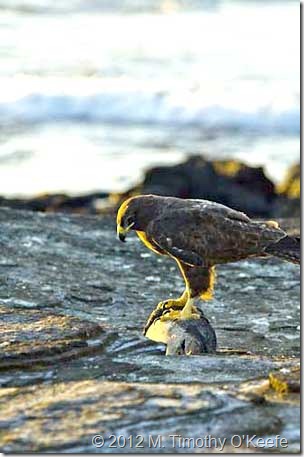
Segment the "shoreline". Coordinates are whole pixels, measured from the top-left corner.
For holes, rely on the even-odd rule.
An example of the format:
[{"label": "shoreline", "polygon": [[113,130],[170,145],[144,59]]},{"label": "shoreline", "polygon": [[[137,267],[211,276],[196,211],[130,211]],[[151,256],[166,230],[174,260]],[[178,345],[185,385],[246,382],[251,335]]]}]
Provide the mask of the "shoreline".
[{"label": "shoreline", "polygon": [[286,170],[285,178],[277,184],[266,176],[263,167],[254,167],[236,159],[218,160],[209,160],[200,155],[193,155],[184,161],[173,165],[162,165],[153,167],[147,170],[142,181],[124,192],[117,193],[99,191],[71,196],[67,193],[46,193],[30,198],[25,197],[13,198],[0,196],[0,207],[9,207],[15,209],[26,209],[45,212],[61,212],[85,214],[102,214],[115,212],[123,200],[134,195],[151,193],[156,195],[173,196],[181,198],[196,198],[216,201],[225,205],[244,212],[251,217],[300,217],[300,164],[294,164]]}]

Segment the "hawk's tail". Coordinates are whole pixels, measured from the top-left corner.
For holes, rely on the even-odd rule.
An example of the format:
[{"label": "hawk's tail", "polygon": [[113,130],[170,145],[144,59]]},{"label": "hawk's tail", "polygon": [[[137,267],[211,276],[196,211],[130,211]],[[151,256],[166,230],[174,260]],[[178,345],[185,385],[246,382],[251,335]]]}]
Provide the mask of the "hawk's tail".
[{"label": "hawk's tail", "polygon": [[277,242],[272,244],[266,248],[265,252],[272,255],[285,260],[298,264],[300,264],[301,253],[300,248],[300,238],[298,237],[285,236],[285,237],[281,239]]}]

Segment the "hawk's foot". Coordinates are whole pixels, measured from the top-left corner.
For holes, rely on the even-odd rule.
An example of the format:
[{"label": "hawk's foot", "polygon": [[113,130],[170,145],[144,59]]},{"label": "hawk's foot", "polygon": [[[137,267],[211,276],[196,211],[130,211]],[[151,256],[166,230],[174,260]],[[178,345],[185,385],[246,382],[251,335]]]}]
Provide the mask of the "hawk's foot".
[{"label": "hawk's foot", "polygon": [[184,309],[180,310],[177,310],[172,308],[167,311],[160,317],[160,321],[176,320],[187,319],[200,319],[202,314],[200,312],[194,305],[191,310],[189,312],[185,313],[184,314]]},{"label": "hawk's foot", "polygon": [[166,300],[161,302],[160,302],[152,312],[149,317],[144,328],[143,333],[145,335],[149,327],[152,325],[154,321],[158,319],[166,313],[170,312],[170,309],[181,309],[184,307],[184,303],[180,303],[179,300]]},{"label": "hawk's foot", "polygon": [[159,303],[156,309],[160,308],[163,312],[166,310],[170,308],[177,309],[181,309],[184,307],[188,300],[188,293],[187,288],[180,297],[176,299],[168,299]]},{"label": "hawk's foot", "polygon": [[193,300],[183,300],[184,295],[179,299],[175,300],[171,300],[171,299],[160,302],[150,315],[144,328],[143,333],[145,336],[148,329],[156,320],[161,319],[161,321],[173,320],[180,319],[200,319],[203,315],[202,311],[197,308],[193,304]]},{"label": "hawk's foot", "polygon": [[187,301],[188,300],[183,300],[180,298],[178,299],[168,299],[161,302],[157,305],[156,309],[160,309],[163,311],[167,310],[171,308],[176,309],[183,309]]}]

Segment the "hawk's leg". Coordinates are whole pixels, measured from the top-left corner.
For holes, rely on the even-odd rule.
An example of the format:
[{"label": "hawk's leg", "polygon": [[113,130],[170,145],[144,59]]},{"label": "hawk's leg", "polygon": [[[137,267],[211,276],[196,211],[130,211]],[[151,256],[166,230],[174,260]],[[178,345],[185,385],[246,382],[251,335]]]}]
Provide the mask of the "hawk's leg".
[{"label": "hawk's leg", "polygon": [[172,315],[172,311],[179,311],[183,309],[187,302],[189,297],[187,288],[178,299],[169,299],[160,302],[150,315],[145,325],[143,333],[145,334],[153,322],[161,317],[165,317],[167,320]]},{"label": "hawk's leg", "polygon": [[197,308],[194,303],[198,301],[194,298],[189,297],[189,298],[180,313],[180,319],[193,319],[197,318],[198,319],[201,317],[199,312]]},{"label": "hawk's leg", "polygon": [[185,281],[188,298],[180,314],[180,319],[200,318],[200,313],[194,303],[200,299],[207,300],[212,298],[215,275],[214,267],[205,267],[191,266],[182,262],[177,260],[178,265]]},{"label": "hawk's leg", "polygon": [[162,321],[180,319],[198,319],[202,317],[203,312],[194,305],[200,299],[207,300],[213,297],[212,296],[214,279],[214,267],[199,267],[191,266],[177,260],[178,265],[181,271],[185,281],[186,289],[179,299],[162,301],[158,305],[149,317],[144,329],[144,335],[150,326],[158,319]]},{"label": "hawk's leg", "polygon": [[199,310],[194,306],[194,302],[200,299],[205,300],[211,299],[213,294],[213,290],[215,277],[215,272],[214,267],[200,267],[190,266],[179,261],[177,262],[184,278],[188,292],[188,299],[185,305],[180,314],[180,319],[187,319],[200,318]]}]

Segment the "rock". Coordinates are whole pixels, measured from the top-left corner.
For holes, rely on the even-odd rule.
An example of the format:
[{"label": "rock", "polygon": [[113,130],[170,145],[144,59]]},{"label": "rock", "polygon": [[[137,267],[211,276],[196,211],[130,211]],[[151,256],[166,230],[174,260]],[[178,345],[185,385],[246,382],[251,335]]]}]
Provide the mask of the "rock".
[{"label": "rock", "polygon": [[301,168],[299,163],[290,167],[287,171],[286,176],[282,182],[278,186],[278,192],[280,196],[280,200],[281,204],[277,208],[276,214],[281,217],[299,217],[300,219],[301,213],[300,186],[301,184]]},{"label": "rock", "polygon": [[182,198],[196,198],[212,200],[245,212],[252,217],[270,217],[277,214],[277,210],[280,206],[280,197],[277,193],[273,182],[266,176],[262,167],[251,167],[242,162],[235,160],[218,160],[210,161],[201,156],[192,156],[182,163],[175,165],[154,167],[147,171],[142,183],[120,196],[117,200],[117,205],[130,196],[142,193],[147,194],[151,193],[158,195],[174,196]]},{"label": "rock", "polygon": [[270,385],[273,389],[281,394],[285,394],[295,392],[300,394],[300,367],[296,367],[293,369],[288,369],[284,368],[279,371],[275,372],[269,374],[269,381]]},{"label": "rock", "polygon": [[265,175],[263,167],[260,166],[256,167],[249,166],[242,162],[237,160],[216,160],[212,162],[217,172],[221,175],[226,176],[233,177],[236,183],[248,189],[252,189],[252,186],[254,186],[257,192],[265,195],[271,202],[275,197],[275,186],[273,182]]},{"label": "rock", "polygon": [[99,206],[101,206],[100,202],[103,202],[108,197],[108,193],[93,193],[85,195],[75,196],[69,196],[65,194],[47,194],[35,197],[36,198],[25,198],[13,199],[0,197],[0,206],[4,207],[8,207],[16,209],[24,209],[36,211],[51,212],[56,212],[56,211],[73,213],[96,214],[98,213]]},{"label": "rock", "polygon": [[291,199],[300,199],[301,175],[301,169],[300,164],[295,164],[288,169],[285,177],[283,181],[279,184],[278,189],[281,194]]},{"label": "rock", "polygon": [[216,335],[214,330],[207,319],[202,317],[198,320],[180,320],[172,323],[169,330],[169,337],[167,343],[166,355],[197,355],[209,353],[215,353],[216,349]]},{"label": "rock", "polygon": [[86,195],[70,196],[63,194],[48,194],[26,199],[13,199],[0,197],[0,206],[18,209],[29,209],[34,211],[75,213],[86,214],[114,214],[116,210],[125,199],[134,195],[152,193],[158,195],[174,196],[182,198],[196,198],[212,200],[229,206],[246,213],[250,216],[256,218],[300,217],[300,202],[299,198],[300,186],[299,165],[291,167],[286,178],[277,188],[271,180],[266,176],[262,167],[253,167],[237,160],[208,160],[202,156],[198,155],[189,157],[185,162],[175,165],[154,167],[146,171],[143,181],[125,192],[108,194],[104,192],[90,193]]},{"label": "rock", "polygon": [[[92,352],[92,346],[90,346],[90,338],[95,340],[94,348],[96,348],[96,340],[99,336],[101,347],[103,333],[100,325],[74,317],[65,316],[41,309],[29,309],[33,304],[28,302],[8,299],[1,300],[9,306],[0,306],[0,314],[1,318],[0,327],[0,346],[1,350],[0,359],[0,370],[11,368],[22,367],[22,368],[33,367],[36,363],[40,366],[43,364],[47,366],[50,362],[66,360],[84,355]],[[8,307],[12,304],[12,308]]]},{"label": "rock", "polygon": [[301,227],[300,228],[301,219],[296,217],[294,218],[277,218],[276,220],[281,228],[286,231],[287,234],[291,236],[295,236],[300,237],[301,233],[300,235]]},{"label": "rock", "polygon": [[112,196],[112,201],[116,209],[126,198],[140,194],[150,194],[172,196],[183,198],[195,198],[212,200],[229,206],[246,213],[252,218],[261,218],[300,217],[299,199],[294,197],[299,193],[300,186],[298,165],[291,168],[285,181],[277,187],[264,173],[263,167],[253,167],[237,160],[208,160],[201,156],[192,156],[182,163],[175,165],[154,167],[146,171],[145,177],[141,183],[121,195],[117,194]]},{"label": "rock", "polygon": [[268,378],[241,383],[237,388],[236,393],[239,399],[247,400],[262,405],[273,402],[281,403],[282,401],[290,403],[298,404],[300,391],[300,362],[291,367],[284,367],[269,373]]},{"label": "rock", "polygon": [[[295,407],[289,404],[285,405],[283,414],[279,412],[279,408],[267,403],[262,407],[238,398],[223,389],[197,384],[167,384],[165,390],[161,384],[148,384],[109,382],[103,382],[97,379],[42,385],[38,391],[36,386],[30,386],[24,389],[8,388],[2,390],[0,405],[2,413],[1,425],[3,446],[2,450],[6,452],[60,452],[77,453],[84,452],[127,453],[131,451],[137,453],[193,453],[193,447],[180,439],[189,437],[197,440],[209,435],[222,439],[226,438],[223,452],[232,452],[231,439],[234,434],[252,437],[255,432],[258,436],[271,436],[279,434],[288,438],[288,451],[297,450],[288,422],[295,412]],[[207,441],[197,441],[199,451],[209,452],[210,448]],[[299,415],[293,417],[292,422],[299,427]]]},{"label": "rock", "polygon": [[[223,452],[237,451],[231,444],[232,435],[255,434],[263,438],[279,435],[288,439],[288,452],[299,452],[300,444],[299,394],[295,392],[279,397],[276,391],[260,399],[240,392],[245,383],[269,381],[269,373],[291,373],[299,365],[300,347],[300,278],[298,266],[274,259],[247,261],[219,267],[214,300],[202,305],[205,314],[217,334],[217,352],[191,357],[165,357],[165,345],[151,342],[141,335],[143,325],[156,304],[165,298],[178,296],[183,287],[179,272],[170,259],[155,255],[148,250],[132,235],[124,245],[116,241],[115,218],[34,212],[0,208],[0,286],[1,328],[0,411],[0,452],[63,452],[68,453],[91,452],[165,452],[192,453],[193,449],[173,442],[171,435],[194,438],[210,435],[228,439]],[[138,434],[142,436],[144,448],[131,448],[122,441],[131,435],[135,441]],[[104,448],[93,447],[93,435],[105,435]],[[109,447],[111,434],[123,436],[118,447]],[[150,436],[155,440],[160,434],[164,448],[153,447]],[[217,448],[195,447],[195,452],[215,452]],[[286,225],[294,230],[298,223],[290,221]]]},{"label": "rock", "polygon": [[153,322],[146,333],[146,337],[153,341],[166,343],[166,355],[196,355],[210,353],[214,353],[216,350],[216,335],[214,330],[207,319],[206,319],[201,312],[201,317],[198,319],[194,319],[164,320],[158,319]]}]

